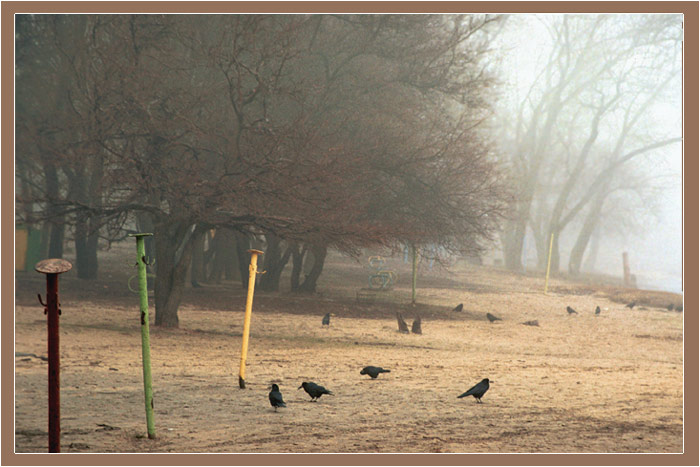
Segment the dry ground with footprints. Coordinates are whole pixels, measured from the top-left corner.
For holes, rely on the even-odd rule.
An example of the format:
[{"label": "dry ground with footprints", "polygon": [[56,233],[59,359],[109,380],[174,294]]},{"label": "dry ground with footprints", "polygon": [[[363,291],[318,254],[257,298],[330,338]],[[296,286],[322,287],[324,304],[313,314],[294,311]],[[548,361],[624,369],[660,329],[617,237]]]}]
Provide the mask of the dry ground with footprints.
[{"label": "dry ground with footprints", "polygon": [[[157,440],[146,438],[137,296],[124,294],[127,274],[115,260],[112,273],[86,285],[67,272],[59,284],[63,315],[60,319],[62,452],[402,452],[680,452],[683,448],[683,314],[663,308],[670,302],[681,303],[679,295],[552,280],[549,295],[542,294],[543,279],[535,275],[514,275],[492,267],[461,265],[446,271],[423,271],[418,281],[418,307],[410,307],[408,266],[396,260],[400,278],[396,288],[371,303],[358,303],[353,294],[367,283],[368,267],[333,255],[328,261],[316,296],[297,296],[287,292],[255,294],[245,391],[237,388],[245,293],[239,284],[227,283],[186,290],[178,330],[151,328],[151,351]],[[47,362],[33,356],[15,357],[15,452],[47,452]],[[46,287],[36,272],[17,273],[15,323],[15,352],[46,355],[46,321],[35,295]],[[396,310],[410,323],[418,313],[422,318],[423,335],[397,333]],[[494,380],[480,405],[472,398],[456,397],[484,378]],[[314,403],[299,386],[303,380],[317,382],[333,392]],[[268,402],[269,384],[277,382],[288,406],[275,412]],[[358,372],[367,364],[391,369],[374,380]],[[330,327],[320,325],[323,314],[333,312]],[[485,318],[488,311],[504,319],[492,324]],[[524,326],[521,322],[537,319],[540,326]],[[638,304],[632,311],[624,305],[633,298]],[[565,312],[568,304],[580,313],[570,316]],[[450,311],[460,302],[465,303],[463,312]],[[597,304],[603,309],[600,316],[593,315]]]}]

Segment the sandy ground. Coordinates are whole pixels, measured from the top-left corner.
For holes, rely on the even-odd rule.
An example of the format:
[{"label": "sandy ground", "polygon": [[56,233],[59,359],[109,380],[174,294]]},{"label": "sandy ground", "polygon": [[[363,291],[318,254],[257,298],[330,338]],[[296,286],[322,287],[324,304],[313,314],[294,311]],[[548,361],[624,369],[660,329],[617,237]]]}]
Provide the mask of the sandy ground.
[{"label": "sandy ground", "polygon": [[[542,294],[542,278],[512,275],[493,269],[462,265],[450,273],[425,271],[419,281],[419,307],[407,305],[409,280],[402,271],[398,288],[373,304],[357,303],[351,295],[362,286],[367,267],[331,259],[315,297],[300,297],[285,292],[255,295],[245,390],[237,388],[245,295],[237,283],[188,290],[181,312],[179,330],[151,328],[151,351],[157,440],[146,439],[138,302],[135,296],[109,295],[125,281],[120,277],[88,285],[67,275],[61,283],[61,402],[62,452],[540,452],[681,452],[683,448],[683,314],[662,309],[660,304],[680,296],[652,294],[645,305],[631,309],[611,300],[611,290],[553,280],[548,295]],[[47,452],[47,363],[35,357],[15,357],[15,452]],[[35,296],[43,284],[31,272],[17,275],[15,351],[46,355],[46,322]],[[398,334],[394,313],[400,309],[410,325],[416,312],[423,316],[423,335]],[[486,376],[495,381],[479,405],[473,398],[455,398]],[[313,403],[299,386],[302,381],[316,381],[335,393]],[[288,406],[275,412],[267,401],[270,383],[277,382]],[[359,374],[360,368],[370,364],[392,369],[375,380]],[[334,312],[330,328],[321,328],[321,315]],[[488,310],[504,319],[492,325],[484,318]],[[459,301],[465,303],[462,313],[449,311]],[[572,305],[580,314],[568,317],[565,306]],[[522,321],[537,319],[540,327],[524,326]],[[597,304],[604,310],[598,318],[592,313]]]}]

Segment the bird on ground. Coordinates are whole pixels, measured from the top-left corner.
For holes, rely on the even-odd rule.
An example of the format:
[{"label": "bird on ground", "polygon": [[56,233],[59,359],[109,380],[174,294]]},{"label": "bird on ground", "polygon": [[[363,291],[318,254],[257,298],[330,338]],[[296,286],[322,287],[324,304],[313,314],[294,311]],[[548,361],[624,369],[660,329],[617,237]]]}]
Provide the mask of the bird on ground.
[{"label": "bird on ground", "polygon": [[596,306],[595,313],[595,315],[599,315],[601,312],[601,310],[599,306]]},{"label": "bird on ground", "polygon": [[578,314],[576,310],[569,306],[567,306],[566,310],[569,315],[574,314]]},{"label": "bird on ground", "polygon": [[481,399],[486,392],[487,392],[489,388],[489,384],[493,382],[486,378],[456,398],[461,398],[472,395],[477,401],[477,403],[482,403]]},{"label": "bird on ground", "polygon": [[673,311],[674,309],[674,304],[672,303],[668,305],[667,308],[668,311]]},{"label": "bird on ground", "polygon": [[397,314],[397,318],[399,330],[399,332],[404,333],[409,333],[409,330],[407,324],[404,320],[402,316],[398,311]]},{"label": "bird on ground", "polygon": [[411,332],[417,334],[422,334],[421,323],[421,317],[418,315],[414,321],[413,321],[411,329]]},{"label": "bird on ground", "polygon": [[298,389],[303,388],[307,394],[311,395],[311,401],[317,401],[323,394],[333,395],[333,393],[329,390],[324,387],[313,382],[302,382]]},{"label": "bird on ground", "polygon": [[276,412],[278,407],[286,407],[286,403],[283,400],[282,395],[277,384],[271,384],[271,390],[269,394],[269,398],[270,404],[274,407]]},{"label": "bird on ground", "polygon": [[625,306],[631,309],[633,309],[636,304],[636,302],[633,302],[629,303]]},{"label": "bird on ground", "polygon": [[455,307],[452,311],[459,312],[461,312],[463,309],[463,304],[461,303]]},{"label": "bird on ground", "polygon": [[322,326],[328,326],[330,325],[330,321],[331,313],[329,312],[324,315],[322,319]]},{"label": "bird on ground", "polygon": [[496,316],[492,314],[487,312],[486,315],[487,319],[492,323],[498,320],[502,320],[501,318],[497,317]]},{"label": "bird on ground", "polygon": [[390,370],[381,368],[381,367],[370,366],[366,366],[361,370],[360,374],[363,375],[368,374],[372,379],[376,379],[380,373],[386,373],[390,372]]},{"label": "bird on ground", "polygon": [[531,326],[539,326],[538,320],[531,320],[527,321],[520,324]]}]

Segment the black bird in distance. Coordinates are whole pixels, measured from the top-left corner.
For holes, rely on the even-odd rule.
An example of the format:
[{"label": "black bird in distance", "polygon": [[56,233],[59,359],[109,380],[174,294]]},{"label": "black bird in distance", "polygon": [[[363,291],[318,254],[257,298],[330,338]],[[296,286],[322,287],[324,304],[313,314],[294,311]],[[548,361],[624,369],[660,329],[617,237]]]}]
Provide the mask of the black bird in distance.
[{"label": "black bird in distance", "polygon": [[626,305],[626,307],[627,307],[631,309],[633,309],[636,304],[636,302],[631,302]]},{"label": "black bird in distance", "polygon": [[501,318],[497,317],[496,316],[492,314],[487,312],[486,315],[487,319],[492,323],[498,320],[502,320]]},{"label": "black bird in distance", "polygon": [[397,319],[399,330],[399,332],[408,334],[409,330],[407,324],[404,320],[402,316],[398,311],[397,313]]},{"label": "black bird in distance", "polygon": [[361,370],[360,374],[363,375],[368,374],[372,379],[376,379],[380,373],[386,373],[390,372],[390,370],[381,368],[381,367],[370,366],[366,366]]},{"label": "black bird in distance", "polygon": [[596,306],[595,313],[595,315],[599,315],[601,312],[601,310],[599,306]]},{"label": "black bird in distance", "polygon": [[576,310],[569,306],[567,306],[566,310],[569,315],[574,314],[578,314]]},{"label": "black bird in distance", "polygon": [[415,320],[413,321],[411,329],[411,332],[417,334],[422,334],[421,323],[421,317],[417,316]]},{"label": "black bird in distance", "polygon": [[329,312],[324,315],[322,319],[322,326],[328,326],[330,325],[330,321],[331,313]]},{"label": "black bird in distance", "polygon": [[286,407],[286,403],[283,400],[282,395],[277,384],[271,384],[271,390],[269,394],[269,398],[270,404],[274,407],[276,412],[278,407]]},{"label": "black bird in distance", "polygon": [[466,397],[472,395],[477,401],[477,403],[481,403],[481,399],[486,392],[487,392],[489,388],[489,384],[494,381],[491,381],[487,378],[486,378],[456,398],[461,398]]},{"label": "black bird in distance", "polygon": [[463,309],[463,304],[461,303],[455,307],[452,311],[459,312],[461,312]]},{"label": "black bird in distance", "polygon": [[324,387],[313,382],[302,382],[298,389],[303,388],[307,394],[311,395],[311,401],[317,401],[323,394],[333,395],[333,393],[329,390]]}]

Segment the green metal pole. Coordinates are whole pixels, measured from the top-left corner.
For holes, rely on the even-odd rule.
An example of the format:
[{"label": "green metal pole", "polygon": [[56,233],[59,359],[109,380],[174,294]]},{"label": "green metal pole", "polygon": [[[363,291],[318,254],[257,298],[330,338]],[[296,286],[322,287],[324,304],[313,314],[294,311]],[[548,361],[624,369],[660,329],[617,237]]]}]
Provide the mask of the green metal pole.
[{"label": "green metal pole", "polygon": [[417,251],[415,245],[412,245],[413,262],[412,267],[412,304],[415,305],[416,303],[416,291],[417,269]]},{"label": "green metal pole", "polygon": [[145,404],[148,438],[152,439],[156,438],[153,414],[154,409],[151,370],[149,327],[149,320],[146,261],[145,254],[145,243],[143,237],[152,235],[151,233],[131,234],[130,236],[136,237],[138,261],[138,270],[140,301],[140,313],[142,344],[142,354]]}]

